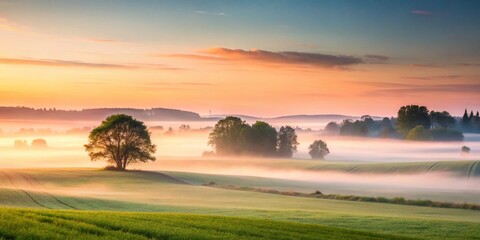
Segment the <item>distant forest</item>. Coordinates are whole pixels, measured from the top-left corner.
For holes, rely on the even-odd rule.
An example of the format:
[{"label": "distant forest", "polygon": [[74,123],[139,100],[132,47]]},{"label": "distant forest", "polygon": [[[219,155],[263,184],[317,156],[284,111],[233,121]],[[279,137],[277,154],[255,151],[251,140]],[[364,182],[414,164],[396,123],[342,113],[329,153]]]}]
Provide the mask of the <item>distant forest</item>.
[{"label": "distant forest", "polygon": [[145,121],[197,121],[202,120],[201,116],[198,113],[174,109],[158,108],[145,109],[125,108],[104,108],[75,110],[60,110],[53,108],[40,108],[36,109],[27,107],[0,107],[0,119],[45,120],[71,120],[75,121],[80,120],[89,120],[100,121],[111,115],[123,113],[130,115],[140,120]]}]

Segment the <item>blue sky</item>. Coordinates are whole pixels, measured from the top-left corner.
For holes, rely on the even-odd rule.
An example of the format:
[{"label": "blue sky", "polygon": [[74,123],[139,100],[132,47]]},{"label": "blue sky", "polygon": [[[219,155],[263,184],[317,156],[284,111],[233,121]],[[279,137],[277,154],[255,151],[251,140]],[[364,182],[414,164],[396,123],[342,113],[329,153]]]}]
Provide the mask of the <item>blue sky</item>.
[{"label": "blue sky", "polygon": [[[65,96],[51,94],[62,87],[64,92],[83,87],[87,93],[79,94],[69,102],[61,101],[66,108],[93,107],[116,104],[101,96],[102,87],[118,89],[118,100],[127,92],[139,100],[132,102],[126,101],[119,103],[123,106],[158,106],[156,96],[149,84],[156,85],[156,90],[162,92],[162,102],[171,107],[190,108],[189,102],[202,100],[192,110],[205,111],[212,106],[224,112],[261,113],[277,101],[283,101],[284,92],[292,91],[297,100],[287,109],[275,109],[269,114],[298,113],[298,105],[308,101],[313,102],[302,111],[315,113],[319,111],[313,101],[336,103],[322,105],[322,112],[357,111],[360,115],[371,104],[381,102],[386,105],[375,113],[394,114],[399,105],[417,103],[445,109],[461,114],[464,108],[478,108],[480,87],[480,1],[414,0],[390,1],[357,0],[265,1],[222,1],[200,0],[191,1],[105,0],[101,1],[79,0],[0,0],[0,70],[4,70],[0,87],[12,96],[0,96],[0,100],[13,105],[54,105]],[[230,89],[240,89],[255,106],[228,100]],[[42,90],[34,93],[21,86],[30,83],[40,76],[46,84],[41,85]],[[357,106],[336,100],[346,98],[355,98]],[[28,67],[32,75],[24,76],[20,74]],[[101,88],[98,93],[92,93],[87,87]],[[433,100],[438,94],[442,94],[442,102]],[[132,93],[133,86],[140,91]],[[421,97],[424,91],[429,97]]]}]

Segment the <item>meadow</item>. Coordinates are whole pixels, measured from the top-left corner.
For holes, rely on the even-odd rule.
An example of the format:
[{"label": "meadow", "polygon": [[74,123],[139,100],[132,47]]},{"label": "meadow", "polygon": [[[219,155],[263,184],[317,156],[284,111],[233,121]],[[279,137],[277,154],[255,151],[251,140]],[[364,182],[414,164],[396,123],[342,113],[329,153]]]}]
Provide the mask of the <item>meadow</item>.
[{"label": "meadow", "polygon": [[[27,169],[3,170],[0,174],[0,204],[4,207],[1,211],[2,221],[7,222],[1,229],[2,235],[8,239],[14,235],[21,238],[29,238],[38,234],[47,238],[70,238],[81,236],[86,239],[101,236],[114,238],[120,233],[135,239],[150,238],[187,239],[195,235],[199,239],[217,236],[224,239],[235,238],[253,239],[270,238],[277,235],[289,239],[306,239],[327,236],[332,239],[355,239],[354,235],[360,239],[400,239],[405,238],[428,239],[477,239],[480,234],[480,215],[478,211],[468,210],[396,205],[390,204],[307,198],[213,188],[200,185],[209,181],[216,181],[223,184],[228,182],[240,185],[257,184],[257,186],[269,185],[276,188],[291,189],[303,183],[276,179],[266,178],[188,173],[184,172],[153,172],[141,171],[115,172],[92,169],[69,168],[71,169]],[[263,229],[259,230],[245,232],[244,229]],[[22,228],[32,225],[31,231]]]},{"label": "meadow", "polygon": [[[216,237],[223,239],[313,239],[323,238],[336,239],[480,239],[480,212],[472,210],[426,207],[299,197],[251,191],[216,188],[202,185],[211,182],[224,186],[231,185],[257,189],[308,194],[318,191],[327,194],[430,200],[443,202],[480,204],[480,164],[478,160],[478,139],[470,137],[465,143],[415,143],[407,142],[325,136],[333,153],[321,161],[302,158],[310,141],[318,137],[317,133],[300,133],[300,149],[293,159],[261,158],[256,157],[214,158],[199,157],[206,148],[206,134],[201,132],[193,134],[161,135],[155,132],[152,139],[159,147],[155,162],[133,165],[128,172],[103,171],[104,162],[91,162],[82,147],[86,140],[84,135],[45,135],[48,145],[47,149],[13,149],[12,144],[17,136],[0,136],[1,169],[0,174],[0,235],[5,239],[73,239],[116,238],[209,239]],[[459,155],[459,144],[467,144],[473,148],[471,155]],[[34,137],[25,138],[30,142]]]}]

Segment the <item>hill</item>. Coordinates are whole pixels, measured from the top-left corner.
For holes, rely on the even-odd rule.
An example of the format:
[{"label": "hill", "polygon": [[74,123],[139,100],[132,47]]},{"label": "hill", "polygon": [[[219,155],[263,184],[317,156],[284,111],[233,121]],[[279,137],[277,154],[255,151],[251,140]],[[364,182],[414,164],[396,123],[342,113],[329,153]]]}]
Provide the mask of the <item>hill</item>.
[{"label": "hill", "polygon": [[[218,222],[227,222],[221,228],[229,229],[229,218],[218,218],[214,216],[241,217],[243,222],[262,226],[262,233],[249,231],[258,235],[243,236],[241,231],[231,238],[246,237],[261,239],[271,238],[268,228],[277,234],[284,234],[273,229],[279,227],[286,228],[285,234],[294,234],[296,227],[302,228],[302,225],[291,225],[287,223],[304,223],[313,224],[317,228],[330,232],[338,228],[348,229],[357,233],[365,239],[369,236],[375,237],[379,233],[385,240],[394,236],[418,239],[473,239],[480,234],[480,216],[476,210],[449,209],[321,199],[317,199],[220,189],[197,185],[194,181],[201,182],[212,178],[208,176],[188,177],[188,173],[174,175],[167,173],[134,171],[124,172],[114,172],[89,169],[18,169],[16,170],[4,170],[0,174],[0,205],[5,207],[26,208],[31,209],[12,210],[8,209],[6,215],[0,214],[0,231],[7,234],[5,238],[13,238],[12,233],[18,232],[27,234],[37,232],[53,238],[58,238],[55,231],[69,239],[71,230],[73,234],[90,234],[85,226],[113,229],[112,232],[147,232],[151,238],[182,236],[186,239],[190,239],[189,235],[183,235],[185,231],[192,231],[202,238],[211,238],[224,232],[213,226]],[[197,221],[195,215],[186,215],[185,219],[176,220],[174,214],[91,212],[94,211],[163,212],[209,215]],[[227,180],[236,185],[254,184],[255,179],[231,179]],[[212,224],[213,230],[202,232],[200,224]],[[108,237],[110,233],[92,230],[95,235]],[[121,225],[123,221],[130,222],[142,218],[144,222]],[[171,215],[171,229],[165,230],[163,226],[168,224]],[[266,179],[257,186],[261,186],[268,181],[274,185],[279,184]],[[325,236],[320,232],[312,231],[313,236]],[[243,229],[242,224],[234,221],[231,225],[239,225],[239,229]],[[229,236],[235,230],[225,230]],[[345,234],[341,239],[352,239]],[[52,211],[55,209],[64,209],[70,211]],[[292,238],[305,238],[294,235]],[[182,228],[188,225],[190,230]],[[20,226],[29,226],[28,230]],[[25,238],[30,235],[18,235]],[[321,225],[334,228],[323,228]],[[21,223],[16,225],[17,219]]]},{"label": "hill", "polygon": [[37,109],[25,107],[0,107],[0,119],[11,119],[34,120],[72,120],[76,121],[81,120],[91,120],[100,121],[113,114],[126,114],[131,115],[136,118],[143,121],[198,121],[202,119],[198,113],[174,109],[158,108],[145,109],[125,108],[104,108],[76,110],[68,110],[48,109],[44,108]]}]

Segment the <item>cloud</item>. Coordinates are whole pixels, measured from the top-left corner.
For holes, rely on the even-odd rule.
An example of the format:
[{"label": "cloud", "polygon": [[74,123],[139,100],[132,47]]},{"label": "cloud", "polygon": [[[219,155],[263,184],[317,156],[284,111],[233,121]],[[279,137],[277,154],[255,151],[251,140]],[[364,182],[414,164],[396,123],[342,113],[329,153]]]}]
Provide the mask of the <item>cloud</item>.
[{"label": "cloud", "polygon": [[457,79],[463,77],[462,75],[443,75],[445,76],[440,76],[422,77],[400,77],[404,79],[421,80],[430,80],[447,79]]},{"label": "cloud", "polygon": [[92,38],[86,38],[85,40],[90,42],[103,43],[115,43],[119,41],[117,41],[112,39],[108,39]]},{"label": "cloud", "polygon": [[109,68],[128,69],[137,68],[134,66],[122,65],[116,64],[94,63],[83,62],[75,61],[55,60],[45,59],[26,59],[4,58],[0,58],[0,64],[21,65],[49,66],[60,67],[77,67],[100,68]]},{"label": "cloud", "polygon": [[179,68],[175,68],[160,64],[131,64],[127,65],[119,64],[99,63],[95,63],[76,61],[57,60],[51,59],[43,59],[21,58],[0,58],[0,64],[13,65],[29,65],[36,66],[59,67],[78,67],[91,68],[114,69],[134,69],[145,68],[161,70],[180,70]]},{"label": "cloud", "polygon": [[411,13],[417,15],[422,15],[426,16],[433,15],[433,13],[429,11],[421,10],[412,10]]},{"label": "cloud", "polygon": [[161,57],[180,58],[186,58],[190,59],[203,60],[218,61],[227,60],[227,59],[219,57],[209,56],[193,54],[165,54],[161,55],[155,55]]},{"label": "cloud", "polygon": [[375,63],[384,62],[389,59],[388,57],[379,55],[368,55],[362,58],[362,57],[343,55],[337,55],[305,52],[287,51],[283,51],[275,52],[256,49],[248,50],[221,48],[211,48],[200,51],[199,54],[179,54],[161,55],[165,57],[182,58],[198,60],[202,60],[222,62],[232,62],[248,64],[284,65],[290,65],[304,67],[342,68],[353,65],[371,63]]},{"label": "cloud", "polygon": [[19,32],[23,32],[28,30],[29,29],[24,26],[22,26],[11,21],[7,19],[3,18],[0,17],[0,29],[3,30]]},{"label": "cloud", "polygon": [[225,16],[226,14],[222,12],[210,12],[198,10],[194,12],[198,14],[210,15]]},{"label": "cloud", "polygon": [[480,64],[472,63],[460,63],[457,65],[461,66],[472,67],[480,67]]},{"label": "cloud", "polygon": [[104,85],[105,83],[106,82],[94,81],[76,81],[78,82],[74,82],[74,84],[85,85]]},{"label": "cloud", "polygon": [[375,55],[371,54],[369,55],[365,55],[365,58],[372,61],[384,62],[390,60],[390,57],[382,55]]},{"label": "cloud", "polygon": [[398,83],[380,82],[355,82],[358,84],[375,87],[382,88],[369,91],[365,94],[380,93],[391,93],[408,94],[415,93],[413,94],[422,93],[428,93],[426,92],[435,93],[473,93],[478,94],[480,91],[480,84],[431,84],[427,85],[407,84]]},{"label": "cloud", "polygon": [[149,82],[148,85],[155,86],[172,86],[176,85],[191,86],[212,86],[214,85],[210,83],[200,82]]},{"label": "cloud", "polygon": [[441,65],[429,64],[411,64],[410,66],[416,67],[431,68],[442,68],[445,67]]}]

